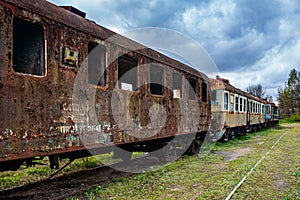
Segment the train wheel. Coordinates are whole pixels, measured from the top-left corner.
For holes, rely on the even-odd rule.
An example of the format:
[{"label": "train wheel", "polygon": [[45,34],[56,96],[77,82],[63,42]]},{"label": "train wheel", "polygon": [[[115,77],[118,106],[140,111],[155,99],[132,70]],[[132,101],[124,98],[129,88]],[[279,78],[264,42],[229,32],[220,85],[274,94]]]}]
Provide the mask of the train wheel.
[{"label": "train wheel", "polygon": [[229,135],[227,130],[226,130],[222,137],[222,141],[225,142],[227,142],[229,139]]},{"label": "train wheel", "polygon": [[58,156],[49,156],[50,166],[51,169],[59,169],[59,165]]},{"label": "train wheel", "polygon": [[200,140],[194,139],[190,147],[189,148],[189,154],[192,155],[198,154],[200,150],[200,146],[201,142]]}]

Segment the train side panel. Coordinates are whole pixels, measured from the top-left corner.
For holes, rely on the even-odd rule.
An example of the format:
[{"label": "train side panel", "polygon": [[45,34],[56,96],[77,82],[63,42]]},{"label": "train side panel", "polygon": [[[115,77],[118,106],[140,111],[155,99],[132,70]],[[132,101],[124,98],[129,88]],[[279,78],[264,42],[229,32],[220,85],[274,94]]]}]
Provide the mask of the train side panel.
[{"label": "train side panel", "polygon": [[[211,115],[210,110],[210,83],[206,76],[182,64],[145,47],[141,50],[133,52],[123,44],[104,41],[114,33],[70,12],[57,7],[45,1],[3,0],[0,3],[0,23],[3,28],[0,32],[0,107],[0,164],[9,161],[30,159],[37,156],[59,155],[73,152],[76,157],[79,151],[125,144],[139,144],[139,142],[170,138],[177,134],[182,135],[200,133],[205,135],[209,127]],[[98,69],[104,73],[100,81],[95,83],[89,78],[93,76],[89,69],[89,63],[93,62],[89,55],[97,46],[101,46],[100,52],[104,68]],[[147,84],[151,79],[151,67],[153,63],[160,66],[164,70],[162,78],[166,87],[157,94],[151,94],[151,84]],[[133,59],[138,69],[135,75],[137,82],[133,83],[127,80],[123,84],[119,82],[120,74],[124,72],[124,68],[130,68]],[[174,91],[174,78],[173,71],[181,75],[182,87]],[[150,117],[158,114],[165,110],[165,122],[157,120],[152,122]],[[148,135],[134,135],[147,127],[151,133],[151,126],[158,131]],[[122,37],[123,43],[143,47],[134,42]],[[92,91],[92,101],[86,102],[88,91]],[[190,84],[196,95],[190,99]],[[83,73],[86,78],[78,81],[78,75]],[[121,61],[120,55],[126,56],[126,60]],[[74,91],[78,91],[75,96],[78,101],[74,101]],[[113,98],[115,90],[119,96]],[[138,90],[133,90],[135,83]],[[174,96],[175,91],[181,96]],[[116,118],[122,119],[120,123]],[[96,119],[90,122],[90,118]]]}]

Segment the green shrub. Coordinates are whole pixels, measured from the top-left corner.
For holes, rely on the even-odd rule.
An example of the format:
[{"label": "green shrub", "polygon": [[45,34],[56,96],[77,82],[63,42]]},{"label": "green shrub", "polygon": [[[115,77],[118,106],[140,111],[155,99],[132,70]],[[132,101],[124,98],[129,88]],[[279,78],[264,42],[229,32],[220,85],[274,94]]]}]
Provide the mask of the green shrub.
[{"label": "green shrub", "polygon": [[294,115],[289,118],[284,119],[284,121],[289,122],[287,123],[291,123],[300,122],[300,114],[296,115]]}]

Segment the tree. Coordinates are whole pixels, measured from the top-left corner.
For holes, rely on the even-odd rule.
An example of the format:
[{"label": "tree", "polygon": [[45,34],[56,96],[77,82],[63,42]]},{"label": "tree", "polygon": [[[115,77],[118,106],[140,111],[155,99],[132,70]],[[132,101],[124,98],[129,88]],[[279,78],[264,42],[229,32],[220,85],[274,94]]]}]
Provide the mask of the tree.
[{"label": "tree", "polygon": [[281,111],[282,114],[288,117],[292,115],[299,114],[300,112],[300,73],[298,73],[296,69],[292,69],[289,75],[288,82],[287,80],[287,85],[283,88],[279,88],[278,91],[278,97],[279,107]]},{"label": "tree", "polygon": [[247,92],[260,98],[264,97],[265,93],[265,91],[262,86],[261,84],[256,84],[258,85],[249,85],[246,90]]}]

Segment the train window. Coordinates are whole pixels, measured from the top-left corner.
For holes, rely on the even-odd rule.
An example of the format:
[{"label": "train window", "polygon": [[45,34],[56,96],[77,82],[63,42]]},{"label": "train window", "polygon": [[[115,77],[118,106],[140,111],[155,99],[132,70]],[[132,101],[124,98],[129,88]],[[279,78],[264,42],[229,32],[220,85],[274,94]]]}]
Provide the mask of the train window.
[{"label": "train window", "polygon": [[236,95],[235,100],[235,111],[239,111],[239,99]]},{"label": "train window", "polygon": [[239,111],[242,112],[243,110],[243,100],[240,96],[239,100],[239,104],[240,106]]},{"label": "train window", "polygon": [[228,97],[229,99],[229,94],[228,93],[224,93],[224,110],[228,110],[228,99],[229,101]]},{"label": "train window", "polygon": [[45,75],[45,49],[44,30],[43,26],[18,18],[14,18],[13,25],[13,67],[15,72],[43,76]]},{"label": "train window", "polygon": [[118,58],[118,74],[119,88],[123,90],[136,91],[137,91],[138,84],[138,75],[137,60],[127,55],[123,55]]},{"label": "train window", "polygon": [[232,93],[230,96],[230,111],[234,111],[234,96]]},{"label": "train window", "polygon": [[105,86],[106,84],[106,50],[104,46],[96,43],[89,43],[88,46],[88,79],[89,83],[94,85]]},{"label": "train window", "polygon": [[217,91],[216,90],[212,90],[211,93],[211,105],[216,105],[217,103]]},{"label": "train window", "polygon": [[196,89],[197,81],[194,79],[189,79],[189,99],[194,100],[196,100]]},{"label": "train window", "polygon": [[247,104],[247,108],[249,112],[252,112],[252,105],[250,100],[248,100]]},{"label": "train window", "polygon": [[201,88],[202,98],[202,102],[207,102],[207,84],[203,82],[202,81]]},{"label": "train window", "polygon": [[150,92],[151,94],[162,95],[164,94],[164,72],[163,68],[157,65],[153,65],[153,63],[150,68]]},{"label": "train window", "polygon": [[263,105],[259,104],[259,113],[261,113],[261,110],[262,106]]},{"label": "train window", "polygon": [[182,75],[178,73],[174,72],[173,72],[172,76],[173,82],[173,98],[181,98],[182,94]]},{"label": "train window", "polygon": [[243,111],[246,112],[247,108],[247,103],[245,98],[244,100],[244,104]]}]

